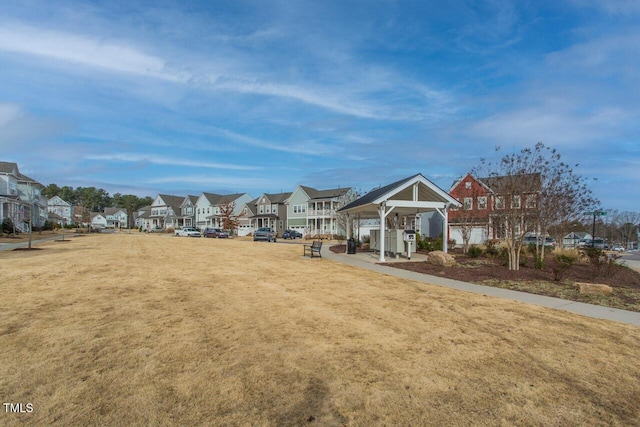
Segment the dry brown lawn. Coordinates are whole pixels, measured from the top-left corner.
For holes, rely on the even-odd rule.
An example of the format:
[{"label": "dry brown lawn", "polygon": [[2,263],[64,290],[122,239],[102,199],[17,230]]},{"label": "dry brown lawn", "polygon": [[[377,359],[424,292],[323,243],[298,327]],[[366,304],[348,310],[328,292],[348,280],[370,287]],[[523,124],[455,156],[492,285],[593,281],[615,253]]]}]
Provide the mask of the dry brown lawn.
[{"label": "dry brown lawn", "polygon": [[79,237],[37,246],[43,250],[0,252],[0,401],[34,405],[33,413],[7,413],[0,407],[0,425],[295,425],[348,426],[394,425],[640,425],[640,328],[423,284],[358,269],[324,259],[302,258],[300,245],[122,233]]}]

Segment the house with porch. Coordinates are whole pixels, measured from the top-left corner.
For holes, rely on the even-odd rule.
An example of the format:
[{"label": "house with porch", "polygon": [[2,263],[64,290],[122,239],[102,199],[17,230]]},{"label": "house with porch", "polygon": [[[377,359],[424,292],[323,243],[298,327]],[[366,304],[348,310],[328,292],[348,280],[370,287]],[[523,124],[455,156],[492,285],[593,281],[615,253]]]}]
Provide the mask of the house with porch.
[{"label": "house with porch", "polygon": [[276,193],[274,194],[264,193],[256,199],[255,210],[256,213],[251,217],[251,224],[254,230],[261,227],[270,227],[280,236],[285,229],[287,222],[287,205],[285,204],[291,195],[291,191],[284,193]]},{"label": "house with porch", "polygon": [[196,206],[199,196],[187,195],[179,207],[180,211],[180,215],[178,217],[178,228],[187,227],[194,227],[196,222]]},{"label": "house with porch", "polygon": [[179,222],[180,208],[184,200],[184,196],[178,196],[162,194],[158,194],[150,206],[150,212],[149,219],[146,230],[155,229],[161,229],[166,230],[170,228],[179,228],[180,220]]},{"label": "house with porch", "polygon": [[55,196],[47,200],[47,209],[49,213],[50,219],[54,213],[57,217],[54,217],[59,225],[69,225],[73,223],[73,208],[71,204],[58,196]]},{"label": "house with porch", "polygon": [[115,208],[109,207],[105,208],[103,214],[107,222],[106,227],[109,228],[116,228],[114,229],[127,228],[128,226],[128,216],[125,208]]},{"label": "house with porch", "polygon": [[225,219],[227,216],[237,221],[243,211],[243,207],[251,200],[251,196],[246,193],[227,194],[223,195],[212,193],[203,192],[197,200],[196,205],[196,227],[201,229],[208,228],[225,228]]},{"label": "house with porch", "polygon": [[27,176],[20,172],[17,164],[12,162],[0,162],[0,222],[6,218],[10,218],[18,229],[23,232],[27,232],[29,228],[28,222],[33,221],[33,227],[43,227],[48,218],[47,200],[40,192],[45,188],[42,184]]},{"label": "house with porch", "polygon": [[150,214],[151,206],[145,206],[138,209],[133,213],[134,223],[136,228],[143,230],[148,230],[150,227]]},{"label": "house with porch", "polygon": [[318,190],[311,187],[299,185],[292,193],[285,203],[287,210],[286,229],[296,230],[303,235],[323,236],[346,235],[344,220],[340,221],[337,211],[340,207],[346,204],[346,200],[353,199],[353,190],[349,188],[342,188],[323,190]]}]

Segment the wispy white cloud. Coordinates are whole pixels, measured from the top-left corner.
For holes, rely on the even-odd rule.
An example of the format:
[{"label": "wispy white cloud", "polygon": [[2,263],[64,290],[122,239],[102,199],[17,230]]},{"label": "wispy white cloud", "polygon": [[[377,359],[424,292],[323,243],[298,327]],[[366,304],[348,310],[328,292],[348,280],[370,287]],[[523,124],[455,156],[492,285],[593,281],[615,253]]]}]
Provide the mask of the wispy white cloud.
[{"label": "wispy white cloud", "polygon": [[60,31],[46,30],[40,28],[13,23],[3,22],[0,26],[0,50],[32,55],[80,64],[112,71],[135,74],[148,77],[152,77],[175,82],[185,82],[189,76],[169,69],[165,61],[158,57],[147,54],[134,47],[121,43],[102,40],[76,34],[72,34]]},{"label": "wispy white cloud", "polygon": [[174,184],[178,182],[184,185],[189,185],[198,186],[201,188],[220,188],[243,189],[251,189],[260,188],[264,189],[277,188],[289,189],[291,187],[289,179],[280,179],[272,177],[268,179],[264,177],[229,176],[195,175],[174,175],[148,179],[141,181],[145,184],[149,185]]},{"label": "wispy white cloud", "polygon": [[290,153],[322,156],[332,153],[331,147],[320,144],[314,141],[297,141],[287,145],[274,143],[266,140],[245,135],[226,129],[214,127],[210,127],[211,132],[239,143],[249,146]]},{"label": "wispy white cloud", "polygon": [[147,163],[156,165],[193,167],[204,168],[227,170],[246,171],[263,169],[261,167],[255,166],[239,165],[193,160],[182,158],[163,157],[163,156],[143,154],[127,153],[122,153],[118,154],[111,154],[97,155],[91,154],[84,157],[89,160],[116,162],[137,163]]}]

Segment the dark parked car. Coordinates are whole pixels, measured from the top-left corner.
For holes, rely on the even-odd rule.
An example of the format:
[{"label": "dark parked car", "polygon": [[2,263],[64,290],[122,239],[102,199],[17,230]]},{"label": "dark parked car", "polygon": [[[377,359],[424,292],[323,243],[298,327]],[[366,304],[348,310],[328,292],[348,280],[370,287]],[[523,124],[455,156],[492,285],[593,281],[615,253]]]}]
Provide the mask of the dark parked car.
[{"label": "dark parked car", "polygon": [[294,230],[285,230],[282,235],[283,239],[289,239],[302,238],[302,234]]},{"label": "dark parked car", "polygon": [[261,227],[256,230],[253,234],[253,240],[255,241],[262,240],[266,241],[271,242],[271,241],[276,242],[276,233],[271,229],[273,228],[265,227]]},{"label": "dark parked car", "polygon": [[204,237],[223,238],[228,238],[229,234],[225,231],[221,229],[217,228],[207,228],[203,230],[203,235]]}]

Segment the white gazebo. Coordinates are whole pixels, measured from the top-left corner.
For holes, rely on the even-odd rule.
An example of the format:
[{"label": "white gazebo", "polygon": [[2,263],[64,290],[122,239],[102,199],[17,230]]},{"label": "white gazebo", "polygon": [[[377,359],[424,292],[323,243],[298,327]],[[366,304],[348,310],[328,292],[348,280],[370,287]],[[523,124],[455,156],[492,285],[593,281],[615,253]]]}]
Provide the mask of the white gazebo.
[{"label": "white gazebo", "polygon": [[435,211],[443,217],[443,251],[447,253],[448,229],[448,210],[449,206],[460,207],[460,203],[450,195],[420,174],[412,176],[372,191],[340,209],[339,211],[347,214],[347,238],[350,238],[351,229],[350,222],[354,217],[365,218],[380,218],[380,262],[385,262],[385,234],[386,220],[389,214],[393,213],[400,217],[414,216],[422,212]]}]

